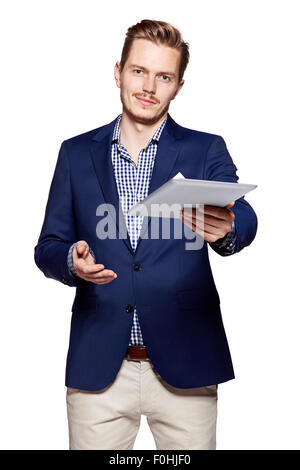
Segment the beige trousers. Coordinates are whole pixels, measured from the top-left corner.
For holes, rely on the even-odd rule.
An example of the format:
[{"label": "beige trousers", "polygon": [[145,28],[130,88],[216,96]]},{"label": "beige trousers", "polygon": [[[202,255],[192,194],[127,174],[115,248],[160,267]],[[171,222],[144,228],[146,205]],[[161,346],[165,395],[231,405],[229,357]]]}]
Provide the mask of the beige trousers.
[{"label": "beige trousers", "polygon": [[197,450],[216,450],[216,440],[217,403],[218,397],[217,385],[185,389],[173,387],[165,382],[155,370],[151,362],[143,360],[139,361],[124,359],[121,367],[114,381],[104,389],[97,391],[85,391],[68,387],[66,395],[70,450],[127,450],[132,449],[140,426],[141,415],[145,415],[156,444],[156,449],[163,450],[174,449]]}]

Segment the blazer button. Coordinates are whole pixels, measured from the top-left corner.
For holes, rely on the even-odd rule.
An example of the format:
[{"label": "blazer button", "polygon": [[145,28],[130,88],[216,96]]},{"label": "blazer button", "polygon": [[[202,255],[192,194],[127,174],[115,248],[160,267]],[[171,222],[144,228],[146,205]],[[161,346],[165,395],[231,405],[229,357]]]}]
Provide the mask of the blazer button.
[{"label": "blazer button", "polygon": [[127,304],[125,308],[125,310],[127,313],[131,313],[134,309],[132,305],[128,304]]},{"label": "blazer button", "polygon": [[133,266],[133,267],[135,271],[139,271],[141,269],[141,265],[139,263],[135,263]]}]

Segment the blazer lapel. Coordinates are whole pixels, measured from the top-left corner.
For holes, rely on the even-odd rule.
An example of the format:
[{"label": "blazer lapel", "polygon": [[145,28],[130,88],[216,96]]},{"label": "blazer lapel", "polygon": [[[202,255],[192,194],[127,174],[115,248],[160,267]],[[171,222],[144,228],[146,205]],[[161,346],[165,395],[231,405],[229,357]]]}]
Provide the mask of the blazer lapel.
[{"label": "blazer lapel", "polygon": [[[97,177],[104,196],[105,200],[108,205],[107,209],[116,227],[116,235],[118,238],[118,233],[132,255],[133,252],[126,224],[119,197],[111,159],[111,143],[113,131],[117,118],[107,125],[101,128],[99,132],[93,137],[93,145],[90,147],[92,160]],[[111,205],[114,206],[115,210],[111,209]]]}]

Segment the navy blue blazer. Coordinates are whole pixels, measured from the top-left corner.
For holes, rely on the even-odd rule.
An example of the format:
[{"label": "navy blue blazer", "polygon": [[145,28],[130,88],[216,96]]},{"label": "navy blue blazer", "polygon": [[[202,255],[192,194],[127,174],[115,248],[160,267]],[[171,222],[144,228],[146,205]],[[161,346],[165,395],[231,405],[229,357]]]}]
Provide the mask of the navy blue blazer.
[{"label": "navy blue blazer", "polygon": [[[111,140],[116,118],[109,124],[66,140],[62,143],[50,189],[43,224],[34,255],[36,264],[45,276],[77,288],[72,308],[70,338],[66,368],[66,386],[86,390],[99,390],[113,382],[121,366],[129,343],[133,317],[132,306],[136,305],[144,341],[152,364],[165,381],[175,387],[190,388],[217,384],[234,378],[233,366],[221,315],[220,302],[209,262],[207,242],[199,250],[185,250],[185,244],[191,238],[174,238],[175,223],[183,224],[181,220],[174,218],[170,225],[170,239],[161,238],[161,217],[159,221],[159,238],[143,238],[142,234],[151,227],[154,219],[145,216],[136,250],[132,250],[118,195],[111,159]],[[187,178],[233,182],[237,182],[236,168],[221,136],[189,129],[178,125],[169,115],[159,142],[149,190],[149,194],[180,172]],[[94,252],[97,262],[116,272],[119,276],[109,284],[99,285],[72,276],[68,270],[67,257],[70,245],[79,240],[86,240]],[[257,228],[257,216],[243,196],[233,206],[237,236],[235,254],[254,241]],[[117,236],[113,239],[98,239],[96,231],[97,222],[109,215],[115,223]],[[96,212],[99,204],[111,203],[115,208],[100,216]],[[134,269],[135,264],[141,265],[139,270]]]}]

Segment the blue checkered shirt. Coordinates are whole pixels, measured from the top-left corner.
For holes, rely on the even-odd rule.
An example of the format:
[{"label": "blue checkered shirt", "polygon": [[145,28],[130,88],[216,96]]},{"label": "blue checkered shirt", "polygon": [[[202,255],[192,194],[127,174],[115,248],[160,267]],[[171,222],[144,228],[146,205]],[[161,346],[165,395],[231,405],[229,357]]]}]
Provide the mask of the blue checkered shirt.
[{"label": "blue checkered shirt", "polygon": [[[127,213],[131,207],[147,197],[156,155],[158,142],[167,120],[167,118],[163,121],[150,140],[145,148],[140,151],[137,166],[120,140],[120,122],[123,114],[119,114],[114,129],[112,138],[111,155],[113,168],[119,196],[127,227],[127,229],[133,251],[135,251],[143,221],[143,216],[129,216]],[[234,249],[236,234],[234,223],[231,231],[224,238],[213,243],[211,245],[221,248],[224,256],[231,254]],[[129,345],[141,346],[144,344],[136,307],[134,305],[133,322]],[[75,242],[70,248],[67,261],[70,272],[75,276],[77,275],[73,265],[72,252]],[[90,251],[96,262],[95,255],[90,247]]]}]

